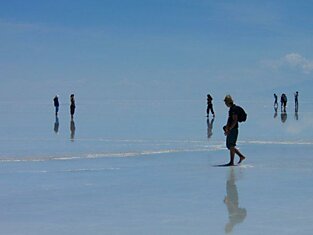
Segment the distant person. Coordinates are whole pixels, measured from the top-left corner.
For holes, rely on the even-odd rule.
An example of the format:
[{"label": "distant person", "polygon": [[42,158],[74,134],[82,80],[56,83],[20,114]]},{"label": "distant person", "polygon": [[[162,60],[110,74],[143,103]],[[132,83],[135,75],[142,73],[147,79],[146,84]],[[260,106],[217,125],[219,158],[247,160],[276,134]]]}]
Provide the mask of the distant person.
[{"label": "distant person", "polygon": [[208,140],[210,139],[213,134],[213,128],[214,118],[210,119],[212,120],[210,121],[209,117],[207,120],[207,136]]},{"label": "distant person", "polygon": [[238,122],[238,118],[240,110],[238,106],[235,105],[231,96],[227,95],[224,100],[226,106],[229,107],[228,118],[227,124],[223,128],[226,136],[226,145],[227,147],[230,151],[230,162],[225,166],[233,166],[234,164],[234,158],[236,153],[238,155],[240,159],[239,158],[238,164],[240,164],[244,159],[245,161],[245,156],[241,154],[241,152],[236,148],[236,144],[238,136],[238,129],[239,127]]},{"label": "distant person", "polygon": [[284,92],[281,96],[281,112],[286,112],[287,101],[287,97],[285,93]]},{"label": "distant person", "polygon": [[295,111],[297,114],[298,110],[298,91],[296,91],[295,95],[294,93],[295,103]]},{"label": "distant person", "polygon": [[227,233],[231,233],[235,225],[239,223],[243,222],[247,215],[247,212],[245,208],[240,208],[239,205],[239,197],[235,179],[234,169],[231,169],[231,171],[229,175],[229,177],[226,183],[226,193],[227,193],[224,199],[224,203],[225,203],[227,207],[229,220],[227,224],[225,226],[225,232]]},{"label": "distant person", "polygon": [[75,107],[75,103],[74,94],[71,94],[70,97],[70,111],[71,119],[73,119],[75,111],[76,105]]},{"label": "distant person", "polygon": [[274,94],[274,109],[278,107],[278,98],[275,92]]},{"label": "distant person", "polygon": [[207,117],[209,117],[210,110],[214,118],[215,116],[215,114],[213,109],[213,105],[212,101],[213,99],[209,93],[207,96]]},{"label": "distant person", "polygon": [[54,101],[55,113],[56,117],[58,114],[59,108],[59,104],[58,95],[56,95],[53,100]]}]

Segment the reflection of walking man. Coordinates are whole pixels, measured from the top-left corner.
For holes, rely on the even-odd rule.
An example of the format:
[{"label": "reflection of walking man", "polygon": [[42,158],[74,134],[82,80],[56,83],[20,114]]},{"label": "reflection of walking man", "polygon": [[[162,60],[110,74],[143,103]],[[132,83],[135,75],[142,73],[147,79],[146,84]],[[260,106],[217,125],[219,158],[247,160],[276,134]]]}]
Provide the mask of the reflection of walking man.
[{"label": "reflection of walking man", "polygon": [[229,217],[229,221],[228,222],[225,226],[225,233],[231,233],[233,229],[236,224],[243,222],[247,215],[247,212],[245,208],[239,208],[239,197],[237,187],[235,183],[235,176],[234,169],[230,167],[230,171],[228,179],[226,183],[226,189],[227,195],[225,196],[224,203],[226,204],[228,212]]}]

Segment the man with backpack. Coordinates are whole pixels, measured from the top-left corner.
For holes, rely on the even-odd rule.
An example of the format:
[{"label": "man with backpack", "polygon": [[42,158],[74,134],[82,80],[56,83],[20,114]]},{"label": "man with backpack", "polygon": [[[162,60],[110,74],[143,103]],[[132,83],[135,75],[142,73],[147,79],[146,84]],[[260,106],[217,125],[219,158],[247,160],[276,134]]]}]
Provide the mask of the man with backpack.
[{"label": "man with backpack", "polygon": [[238,136],[238,126],[239,128],[238,122],[242,122],[246,120],[247,116],[245,112],[240,106],[236,106],[233,101],[232,97],[229,95],[227,95],[224,100],[226,106],[229,107],[229,113],[227,122],[226,126],[223,127],[224,131],[224,133],[227,137],[226,138],[226,145],[227,147],[230,151],[230,162],[225,166],[233,166],[234,164],[234,158],[236,153],[238,155],[240,159],[239,158],[238,164],[240,164],[244,159],[245,161],[245,156],[241,154],[241,152],[236,148],[236,144]]}]

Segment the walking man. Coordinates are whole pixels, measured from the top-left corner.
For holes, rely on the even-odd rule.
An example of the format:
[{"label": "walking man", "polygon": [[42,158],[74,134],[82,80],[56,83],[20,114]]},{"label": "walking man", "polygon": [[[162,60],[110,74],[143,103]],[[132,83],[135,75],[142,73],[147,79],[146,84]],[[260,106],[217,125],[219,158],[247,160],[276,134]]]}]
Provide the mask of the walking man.
[{"label": "walking man", "polygon": [[245,161],[245,156],[236,148],[236,144],[238,136],[238,127],[239,127],[238,123],[239,107],[236,106],[231,96],[227,95],[224,100],[225,104],[229,109],[228,116],[227,124],[223,127],[224,131],[224,133],[226,136],[226,146],[230,151],[230,162],[225,166],[233,166],[234,164],[234,159],[236,153],[238,155],[240,159],[239,158],[238,164],[240,164],[244,159]]}]

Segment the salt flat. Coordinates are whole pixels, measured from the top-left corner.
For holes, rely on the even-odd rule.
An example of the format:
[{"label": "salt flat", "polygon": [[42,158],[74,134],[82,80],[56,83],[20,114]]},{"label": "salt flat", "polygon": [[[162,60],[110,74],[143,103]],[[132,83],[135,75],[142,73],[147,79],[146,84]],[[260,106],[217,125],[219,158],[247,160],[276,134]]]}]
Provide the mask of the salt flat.
[{"label": "salt flat", "polygon": [[9,234],[212,234],[310,234],[313,228],[311,221],[313,217],[311,212],[313,208],[311,183],[313,178],[312,144],[312,135],[306,128],[312,124],[311,112],[299,112],[297,120],[290,106],[287,112],[288,118],[283,123],[279,110],[276,117],[270,105],[241,102],[248,112],[248,121],[241,125],[238,145],[247,158],[239,167],[214,167],[228,161],[228,152],[224,145],[224,138],[221,128],[226,120],[227,110],[222,103],[215,104],[217,115],[212,124],[212,119],[207,122],[202,104],[197,101],[148,102],[144,101],[120,102],[107,102],[97,109],[88,102],[78,107],[75,119],[75,130],[71,129],[71,122],[68,116],[68,107],[64,104],[59,115],[59,130],[55,131],[55,119],[52,108],[44,104],[36,103],[26,109],[14,109],[3,114],[1,118],[0,186],[0,215],[1,233]]}]

